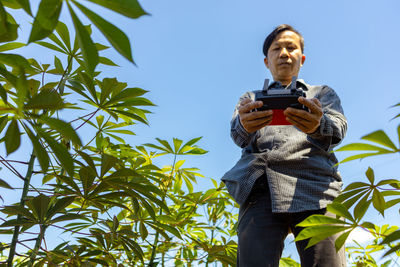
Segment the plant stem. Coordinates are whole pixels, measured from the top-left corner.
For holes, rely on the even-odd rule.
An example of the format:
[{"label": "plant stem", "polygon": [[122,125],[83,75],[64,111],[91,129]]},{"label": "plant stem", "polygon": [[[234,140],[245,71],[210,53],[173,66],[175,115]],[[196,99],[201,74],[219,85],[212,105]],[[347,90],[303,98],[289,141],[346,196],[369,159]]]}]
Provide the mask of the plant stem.
[{"label": "plant stem", "polygon": [[[29,190],[30,181],[32,176],[35,157],[34,152],[32,152],[28,165],[28,169],[24,180],[24,185],[23,190],[20,201],[20,207],[24,207],[26,197]],[[15,253],[17,243],[20,229],[20,225],[18,225],[14,227],[14,231],[12,241],[10,248],[9,257],[8,255],[7,265],[8,267],[12,267],[12,264]],[[23,216],[19,215],[17,217],[17,222],[21,221],[22,217]]]},{"label": "plant stem", "polygon": [[30,261],[28,265],[28,267],[34,266],[33,265],[33,264],[36,258],[36,254],[38,253],[42,240],[43,240],[45,231],[47,227],[47,225],[40,225],[40,232],[36,241],[32,254],[30,256]]},{"label": "plant stem", "polygon": [[[159,237],[159,232],[157,231],[155,235],[155,237],[154,242],[152,246],[152,251],[151,256],[148,267],[153,267],[154,263],[154,259],[156,254],[157,245]],[[168,181],[168,183],[166,187],[164,196],[162,197],[162,201],[164,201],[167,195],[169,186],[172,184],[173,176],[176,162],[177,156],[178,155],[174,154],[174,158],[172,168],[171,167],[170,181]],[[160,215],[162,215],[162,209],[160,209],[159,214]]]}]

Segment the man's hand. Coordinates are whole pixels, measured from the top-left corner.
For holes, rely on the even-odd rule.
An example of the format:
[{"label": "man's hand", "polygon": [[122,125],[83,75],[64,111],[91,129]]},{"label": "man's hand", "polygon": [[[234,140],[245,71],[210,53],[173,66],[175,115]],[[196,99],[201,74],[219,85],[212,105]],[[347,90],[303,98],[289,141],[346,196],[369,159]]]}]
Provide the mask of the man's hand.
[{"label": "man's hand", "polygon": [[239,112],[239,118],[241,123],[244,128],[248,133],[252,133],[258,130],[271,123],[272,119],[272,110],[258,111],[252,111],[253,109],[262,107],[263,103],[262,101],[253,101],[249,99],[245,99],[240,103]]},{"label": "man's hand", "polygon": [[322,106],[319,100],[315,98],[307,99],[303,97],[299,97],[298,102],[309,108],[309,112],[303,110],[292,108],[287,108],[284,112],[285,117],[286,115],[286,120],[291,123],[305,133],[312,133],[316,131],[320,125],[320,121],[323,115]]}]

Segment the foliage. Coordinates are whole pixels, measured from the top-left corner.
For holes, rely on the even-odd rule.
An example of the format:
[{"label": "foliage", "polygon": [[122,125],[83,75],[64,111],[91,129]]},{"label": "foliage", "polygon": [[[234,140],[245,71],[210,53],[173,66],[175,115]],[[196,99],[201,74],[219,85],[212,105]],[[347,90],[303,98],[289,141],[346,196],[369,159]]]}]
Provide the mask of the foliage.
[{"label": "foliage", "polygon": [[[177,265],[194,266],[219,262],[224,266],[235,265],[237,243],[232,239],[236,217],[232,213],[234,203],[221,184],[210,178],[213,187],[204,192],[198,192],[194,186],[201,175],[197,168],[187,166],[187,157],[206,153],[198,144],[200,137],[185,142],[175,137],[170,141],[159,139],[153,144],[133,145],[125,143],[125,136],[135,135],[131,127],[137,123],[148,124],[148,108],[155,105],[144,96],[148,91],[128,84],[99,71],[100,65],[118,66],[101,54],[109,47],[92,39],[92,25],[84,25],[78,14],[83,14],[119,54],[133,63],[130,41],[122,31],[79,1],[41,0],[34,17],[31,10],[32,0],[0,0],[0,83],[0,130],[7,157],[0,156],[0,163],[4,166],[0,182],[3,191],[21,195],[20,202],[2,206],[0,210],[1,217],[0,232],[2,236],[0,246],[0,261],[9,266],[164,266],[173,262]],[[136,0],[87,0],[97,5],[133,19],[147,14]],[[17,41],[19,26],[13,16],[14,9],[21,9],[33,20],[27,44]],[[40,46],[44,53],[54,53],[54,63],[43,64],[36,58],[26,58],[21,54],[8,52],[26,46]],[[49,229],[58,229],[60,233],[69,234],[68,240],[49,247]],[[61,12],[68,13],[73,23],[74,37],[70,27],[59,20]],[[160,159],[166,163],[170,159],[172,164],[160,167],[154,162]],[[18,160],[11,159],[18,154]],[[4,201],[6,193],[0,197]]]},{"label": "foliage", "polygon": [[[339,234],[335,244],[337,249],[341,248],[352,231],[357,228],[361,228],[370,233],[375,237],[371,244],[363,247],[358,243],[354,246],[347,248],[351,262],[356,266],[388,266],[392,264],[396,264],[400,254],[400,231],[397,226],[384,225],[380,227],[371,222],[364,220],[364,216],[369,209],[373,209],[379,212],[381,216],[385,216],[385,211],[399,204],[400,202],[400,179],[377,179],[373,170],[370,166],[365,173],[366,179],[349,184],[342,193],[332,204],[328,205],[327,210],[337,215],[335,218],[319,215],[311,216],[298,225],[305,227],[295,239],[300,240],[309,239],[308,247],[323,239],[334,234]],[[350,156],[341,161],[341,163],[373,156],[392,154],[400,152],[400,145],[396,146],[394,141],[389,138],[385,131],[379,130],[362,137],[368,143],[352,143],[341,147],[336,151],[364,151],[361,153]],[[386,260],[382,265],[378,265],[372,254],[377,252],[390,259]],[[400,124],[397,128],[398,140],[400,141]],[[396,118],[400,117],[400,114],[394,117]]]}]

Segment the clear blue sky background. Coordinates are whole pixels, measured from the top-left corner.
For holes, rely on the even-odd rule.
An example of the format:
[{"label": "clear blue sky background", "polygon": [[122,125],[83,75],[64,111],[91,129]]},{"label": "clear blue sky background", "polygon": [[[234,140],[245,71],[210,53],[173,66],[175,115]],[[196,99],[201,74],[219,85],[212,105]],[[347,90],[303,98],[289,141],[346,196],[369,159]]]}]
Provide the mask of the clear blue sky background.
[{"label": "clear blue sky background", "polygon": [[[234,145],[229,136],[231,114],[238,99],[245,91],[261,89],[264,79],[271,77],[263,62],[262,45],[267,34],[276,26],[282,23],[291,24],[302,33],[305,39],[306,60],[299,77],[311,84],[327,84],[335,90],[341,99],[349,125],[345,143],[358,141],[360,137],[377,129],[386,129],[392,138],[397,137],[395,130],[400,120],[388,122],[400,109],[388,109],[400,101],[399,48],[400,2],[396,0],[372,1],[322,1],[310,0],[306,1],[218,0],[186,1],[180,0],[141,1],[142,6],[152,16],[145,16],[133,21],[88,4],[107,19],[123,29],[132,42],[133,54],[138,67],[134,66],[114,52],[105,52],[107,56],[120,65],[119,69],[102,67],[105,77],[117,76],[119,80],[150,91],[146,96],[158,106],[151,109],[154,113],[149,116],[150,126],[138,125],[133,128],[137,136],[126,138],[128,143],[135,145],[153,141],[157,137],[170,140],[175,137],[185,140],[201,136],[200,146],[209,151],[206,155],[188,160],[188,166],[197,166],[204,175],[218,180],[240,158],[240,149]],[[342,164],[340,168],[345,185],[363,177],[368,165],[375,169],[378,178],[398,178],[398,159],[396,155]],[[395,224],[399,217],[398,208],[388,212],[386,221]],[[21,50],[28,58],[39,51],[35,44]],[[41,54],[44,63],[53,62],[52,56]],[[383,223],[375,211],[369,217]],[[208,186],[203,183],[196,189],[203,190]],[[96,31],[94,36],[107,43]],[[343,159],[346,154],[340,153],[337,158]],[[62,18],[69,20],[64,10]],[[22,33],[21,38],[28,34]]]}]

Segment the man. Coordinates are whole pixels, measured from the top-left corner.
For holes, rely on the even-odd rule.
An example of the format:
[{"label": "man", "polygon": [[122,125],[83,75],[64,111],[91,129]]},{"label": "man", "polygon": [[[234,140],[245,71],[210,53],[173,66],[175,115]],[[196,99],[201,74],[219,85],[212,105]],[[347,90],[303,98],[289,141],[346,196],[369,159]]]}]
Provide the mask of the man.
[{"label": "man", "polygon": [[[273,110],[253,111],[262,106],[262,101],[254,101],[254,92],[249,92],[242,96],[235,109],[231,125],[231,136],[236,144],[243,148],[241,158],[231,170],[226,173],[222,179],[225,183],[230,193],[240,205],[238,224],[238,266],[278,266],[286,237],[290,231],[296,236],[301,230],[296,225],[312,214],[325,214],[327,204],[331,203],[340,192],[342,181],[335,165],[337,160],[332,150],[344,137],[348,125],[339,100],[335,92],[328,86],[310,86],[302,80],[296,80],[296,87],[301,89],[306,93],[306,97],[299,97],[298,101],[309,109],[309,111],[288,108],[284,111],[285,119],[293,125],[279,126],[270,125],[273,115]],[[264,61],[274,80],[268,90],[289,88],[293,76],[297,76],[305,61],[303,36],[291,26],[283,24],[274,29],[267,37],[263,45]],[[345,266],[344,250],[336,253],[333,236],[306,250],[308,240],[296,242],[296,246],[300,256],[302,266]]]}]

